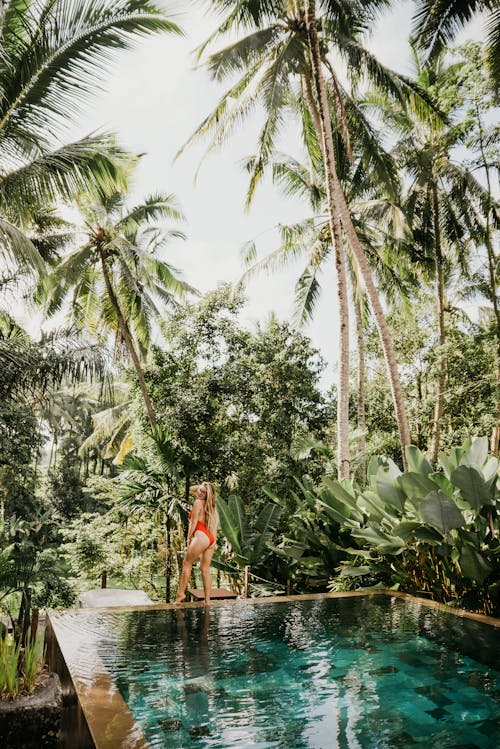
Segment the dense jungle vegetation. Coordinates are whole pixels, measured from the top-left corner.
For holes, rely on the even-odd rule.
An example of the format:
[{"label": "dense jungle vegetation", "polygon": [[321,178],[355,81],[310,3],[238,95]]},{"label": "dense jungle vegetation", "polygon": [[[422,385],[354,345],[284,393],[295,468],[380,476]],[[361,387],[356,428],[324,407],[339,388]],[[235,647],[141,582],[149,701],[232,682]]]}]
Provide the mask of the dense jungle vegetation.
[{"label": "dense jungle vegetation", "polygon": [[[176,134],[175,149],[201,138],[210,148],[223,147],[236,128],[258,121],[257,141],[247,143],[248,207],[266,175],[281,194],[301,200],[309,217],[279,228],[281,243],[270,255],[249,237],[239,284],[230,284],[220,269],[221,284],[202,296],[169,261],[170,241],[190,235],[173,185],[154,184],[140,202],[130,198],[140,157],[121,148],[120,133],[69,138],[82,102],[90,102],[113,65],[146,35],[160,35],[165,45],[190,25],[148,0],[7,0],[0,7],[0,608],[26,632],[32,608],[71,607],[80,591],[99,586],[104,570],[110,587],[140,587],[156,600],[173,600],[185,541],[190,485],[209,478],[218,485],[221,535],[213,565],[221,583],[241,590],[244,567],[251,566],[251,594],[389,587],[481,612],[500,616],[499,514],[500,364],[498,141],[499,15],[490,2],[461,3],[456,15],[444,13],[438,0],[417,1],[412,38],[413,78],[383,66],[364,43],[386,1],[208,2],[218,27],[198,54],[212,80],[227,87],[212,112],[190,132]],[[265,271],[278,274],[299,257],[303,268],[295,283],[295,309],[288,322],[272,316],[252,326],[242,323],[247,279]],[[325,275],[335,277],[339,312],[338,359],[327,363],[308,337]],[[488,30],[484,40],[454,44],[455,33],[480,8]],[[27,311],[43,310],[46,334],[35,334],[20,322],[12,301],[16,297]],[[285,153],[280,138],[286,124],[301,142],[301,157]],[[336,384],[327,391],[321,385],[324,368],[336,366]]]}]

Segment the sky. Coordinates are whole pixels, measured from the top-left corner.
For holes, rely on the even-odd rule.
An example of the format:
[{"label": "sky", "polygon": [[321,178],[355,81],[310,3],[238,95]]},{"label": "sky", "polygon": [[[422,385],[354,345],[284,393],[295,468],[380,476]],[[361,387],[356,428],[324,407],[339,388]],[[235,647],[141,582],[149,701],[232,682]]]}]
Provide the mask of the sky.
[{"label": "sky", "polygon": [[[212,81],[206,69],[197,67],[193,50],[207,38],[214,24],[213,17],[206,14],[207,2],[174,3],[158,0],[185,33],[184,37],[164,34],[135,42],[133,51],[119,54],[105,81],[103,93],[93,98],[72,135],[83,135],[96,130],[116,132],[120,144],[133,153],[143,154],[134,181],[132,197],[136,202],[157,191],[175,194],[187,220],[185,227],[187,241],[173,243],[165,254],[166,259],[182,271],[184,279],[202,292],[212,289],[221,281],[235,282],[242,275],[241,246],[256,238],[260,256],[277,247],[275,225],[291,223],[310,214],[307,207],[297,201],[282,198],[268,181],[258,191],[250,212],[244,210],[247,177],[240,162],[253,151],[258,120],[249,121],[224,147],[208,157],[195,178],[204,150],[203,144],[192,147],[174,162],[174,156],[196,127],[215,106],[225,86]],[[283,272],[270,276],[260,275],[251,281],[247,289],[248,303],[241,320],[248,326],[263,320],[273,311],[283,320],[291,317],[294,282],[303,264],[299,263]],[[367,44],[384,64],[406,74],[411,74],[410,54],[407,41],[411,26],[412,2],[399,2],[382,16]],[[326,387],[334,381],[337,359],[338,323],[333,260],[321,279],[323,291],[314,319],[305,330],[328,363],[322,384]],[[289,134],[285,132],[281,149],[293,148]],[[477,34],[482,24],[475,22],[468,35]]]}]

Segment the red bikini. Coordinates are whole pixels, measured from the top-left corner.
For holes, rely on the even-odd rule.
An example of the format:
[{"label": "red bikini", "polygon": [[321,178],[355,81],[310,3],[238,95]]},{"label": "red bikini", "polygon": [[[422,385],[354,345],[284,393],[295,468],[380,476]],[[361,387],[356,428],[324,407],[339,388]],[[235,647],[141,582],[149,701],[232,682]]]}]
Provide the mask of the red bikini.
[{"label": "red bikini", "polygon": [[[198,530],[204,533],[208,538],[211,546],[214,544],[216,539],[206,525],[200,521],[198,521],[196,526],[193,532],[193,534]],[[190,511],[188,516],[191,520],[192,511]]]}]

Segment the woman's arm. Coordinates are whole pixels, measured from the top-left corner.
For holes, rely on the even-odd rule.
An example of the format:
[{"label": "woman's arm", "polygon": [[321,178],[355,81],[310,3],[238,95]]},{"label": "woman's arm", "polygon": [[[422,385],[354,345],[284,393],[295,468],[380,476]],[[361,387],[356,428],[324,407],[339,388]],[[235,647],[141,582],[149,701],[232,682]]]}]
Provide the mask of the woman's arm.
[{"label": "woman's arm", "polygon": [[189,487],[189,493],[195,495],[197,491],[198,490],[200,485],[194,485]]}]

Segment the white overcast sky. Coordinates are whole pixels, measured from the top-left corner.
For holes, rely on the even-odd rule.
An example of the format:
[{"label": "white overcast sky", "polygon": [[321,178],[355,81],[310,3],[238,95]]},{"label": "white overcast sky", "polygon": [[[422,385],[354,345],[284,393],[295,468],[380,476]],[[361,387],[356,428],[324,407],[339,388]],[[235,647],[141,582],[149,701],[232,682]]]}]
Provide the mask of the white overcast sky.
[{"label": "white overcast sky", "polygon": [[[186,36],[162,35],[137,42],[133,51],[117,55],[116,63],[105,83],[105,93],[92,101],[77,130],[82,134],[97,130],[116,131],[121,145],[135,153],[145,153],[135,179],[133,198],[138,200],[155,191],[175,193],[186,216],[187,242],[173,244],[166,258],[183,271],[184,279],[203,292],[213,289],[219,281],[235,281],[242,273],[240,250],[244,242],[258,237],[258,247],[262,255],[277,247],[272,228],[279,223],[290,223],[308,214],[307,208],[299,203],[281,198],[269,183],[261,186],[249,214],[243,210],[247,178],[238,162],[253,152],[257,122],[250,122],[216,154],[208,157],[194,184],[194,176],[204,149],[201,145],[190,149],[173,164],[174,154],[216,103],[224,87],[213,82],[205,70],[195,68],[194,48],[209,35],[214,23],[213,16],[206,15],[207,2],[173,3],[160,0],[184,31]],[[412,2],[400,2],[381,17],[369,42],[370,47],[386,65],[404,73],[411,73],[408,43],[413,7]],[[262,320],[273,310],[283,319],[290,317],[294,279],[301,264],[294,269],[274,276],[258,276],[248,288],[249,303],[245,315],[246,322]],[[337,356],[337,319],[333,264],[323,277],[323,294],[314,320],[306,330],[329,364],[323,384],[334,381]],[[475,22],[470,31],[476,36],[482,24]],[[287,142],[280,147],[287,151]]]}]

